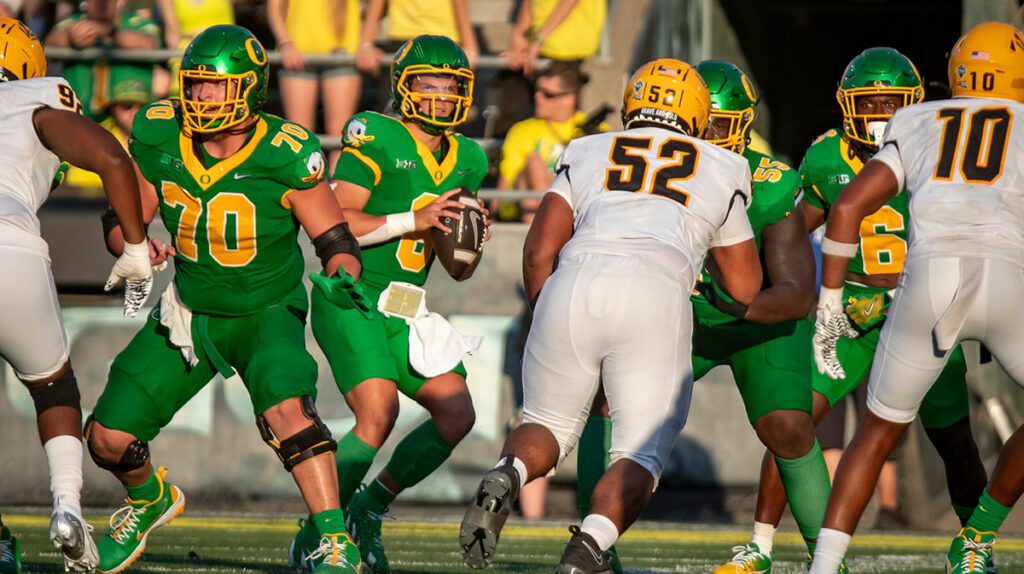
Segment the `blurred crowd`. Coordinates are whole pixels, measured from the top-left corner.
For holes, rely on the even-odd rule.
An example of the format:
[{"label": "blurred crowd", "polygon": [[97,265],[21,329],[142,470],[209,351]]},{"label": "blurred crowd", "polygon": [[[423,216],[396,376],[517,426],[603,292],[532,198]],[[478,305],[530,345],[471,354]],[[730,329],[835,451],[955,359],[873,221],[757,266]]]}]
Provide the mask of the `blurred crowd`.
[{"label": "blurred crowd", "polygon": [[[488,149],[493,169],[485,187],[513,190],[543,190],[552,179],[554,162],[570,139],[609,129],[604,119],[611,110],[605,107],[588,113],[580,109],[580,93],[587,82],[586,61],[599,52],[608,0],[516,0],[508,2],[507,45],[488,46],[473,13],[502,3],[483,4],[459,0],[0,0],[0,15],[25,20],[49,48],[138,50],[169,49],[183,51],[194,36],[209,26],[236,23],[252,29],[268,49],[280,52],[280,64],[273,69],[269,110],[318,133],[339,137],[346,120],[359,109],[388,110],[390,83],[385,59],[408,39],[424,33],[450,36],[464,48],[477,73],[475,104],[463,133],[497,142]],[[176,95],[179,58],[126,61],[110,55],[51,63],[53,73],[64,75],[81,98],[85,114],[103,125],[126,145],[135,111],[149,102]],[[502,221],[530,221],[538,202],[495,201],[492,207]],[[96,174],[73,169],[65,182],[73,194],[101,196]],[[476,63],[481,55],[504,56],[507,67],[481,69]],[[347,55],[331,64],[311,63],[310,56]]]}]

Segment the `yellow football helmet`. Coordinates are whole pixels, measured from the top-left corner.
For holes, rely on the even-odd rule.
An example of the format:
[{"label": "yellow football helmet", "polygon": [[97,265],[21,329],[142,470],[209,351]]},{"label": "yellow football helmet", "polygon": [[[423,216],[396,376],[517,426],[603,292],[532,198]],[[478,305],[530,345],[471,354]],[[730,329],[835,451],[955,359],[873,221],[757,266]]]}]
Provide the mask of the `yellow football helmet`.
[{"label": "yellow football helmet", "polygon": [[997,22],[986,22],[973,27],[957,41],[949,57],[948,72],[952,95],[956,96],[1001,98],[1024,102],[1024,32],[1010,24]]},{"label": "yellow football helmet", "polygon": [[622,123],[627,130],[635,122],[657,124],[696,137],[701,137],[707,126],[710,110],[710,94],[706,84],[694,67],[680,60],[661,58],[644,64],[633,73],[623,94]]},{"label": "yellow football helmet", "polygon": [[45,76],[47,69],[47,64],[42,45],[29,27],[19,20],[11,18],[0,18],[0,81],[7,81],[20,80]]}]

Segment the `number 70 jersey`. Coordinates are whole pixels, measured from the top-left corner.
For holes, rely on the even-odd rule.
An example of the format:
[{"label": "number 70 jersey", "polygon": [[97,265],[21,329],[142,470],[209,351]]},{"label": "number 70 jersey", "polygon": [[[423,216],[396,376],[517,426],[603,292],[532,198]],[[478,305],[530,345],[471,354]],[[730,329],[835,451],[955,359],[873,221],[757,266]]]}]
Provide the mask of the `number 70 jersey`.
[{"label": "number 70 jersey", "polygon": [[883,147],[874,158],[888,165],[910,195],[910,258],[921,256],[990,256],[1006,258],[1024,266],[1024,105],[1008,100],[988,98],[958,98],[920,104],[899,110],[890,121],[883,139]]},{"label": "number 70 jersey", "polygon": [[562,196],[574,212],[574,232],[563,253],[591,252],[656,258],[685,273],[687,282],[694,281],[709,247],[732,245],[754,237],[746,212],[751,192],[751,172],[747,161],[740,155],[695,138],[661,128],[646,127],[589,136],[572,141],[564,151],[556,166],[556,178],[548,192]]},{"label": "number 70 jersey", "polygon": [[140,109],[134,121],[130,151],[144,177],[157,189],[161,219],[172,235],[175,251],[175,283],[182,301],[195,312],[232,316],[249,315],[281,301],[301,282],[305,263],[297,242],[298,226],[286,198],[291,191],[312,188],[323,180],[324,162],[318,139],[305,129],[269,114],[260,114],[248,141],[235,154],[221,159],[208,156],[202,148],[183,132],[177,106],[166,100]]}]

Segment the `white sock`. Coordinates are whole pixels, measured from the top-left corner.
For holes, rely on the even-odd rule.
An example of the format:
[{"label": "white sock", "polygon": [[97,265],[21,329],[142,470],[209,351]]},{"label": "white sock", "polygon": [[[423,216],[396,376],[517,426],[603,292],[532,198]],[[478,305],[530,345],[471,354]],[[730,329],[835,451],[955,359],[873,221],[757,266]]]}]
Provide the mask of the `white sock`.
[{"label": "white sock", "polygon": [[772,525],[755,521],[753,531],[751,542],[757,545],[760,551],[765,554],[770,554],[773,547],[773,538],[776,531],[776,527]]},{"label": "white sock", "polygon": [[80,514],[80,494],[83,484],[82,466],[83,452],[83,445],[80,439],[67,435],[60,435],[49,440],[43,445],[47,458],[50,477],[50,487],[55,503],[58,499],[62,499],[62,504]]},{"label": "white sock", "polygon": [[605,516],[597,514],[589,514],[582,522],[580,530],[593,537],[602,551],[606,551],[615,543],[618,538],[620,533],[614,523]]},{"label": "white sock", "polygon": [[511,463],[518,476],[520,488],[521,487],[526,484],[528,475],[526,466],[524,462],[516,457],[512,456],[506,456],[499,460],[494,468]]},{"label": "white sock", "polygon": [[821,528],[817,538],[813,560],[809,574],[835,574],[844,558],[852,537],[851,535],[837,530],[826,528]]}]

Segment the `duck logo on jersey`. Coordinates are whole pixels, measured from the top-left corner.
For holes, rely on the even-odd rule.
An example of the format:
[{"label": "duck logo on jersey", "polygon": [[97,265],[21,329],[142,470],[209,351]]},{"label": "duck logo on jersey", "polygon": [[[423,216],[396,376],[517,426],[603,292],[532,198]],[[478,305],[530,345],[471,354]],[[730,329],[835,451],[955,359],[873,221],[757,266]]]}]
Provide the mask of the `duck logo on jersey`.
[{"label": "duck logo on jersey", "polygon": [[367,126],[361,119],[352,119],[349,123],[345,134],[343,144],[354,147],[358,147],[375,139],[374,136],[366,134]]}]

